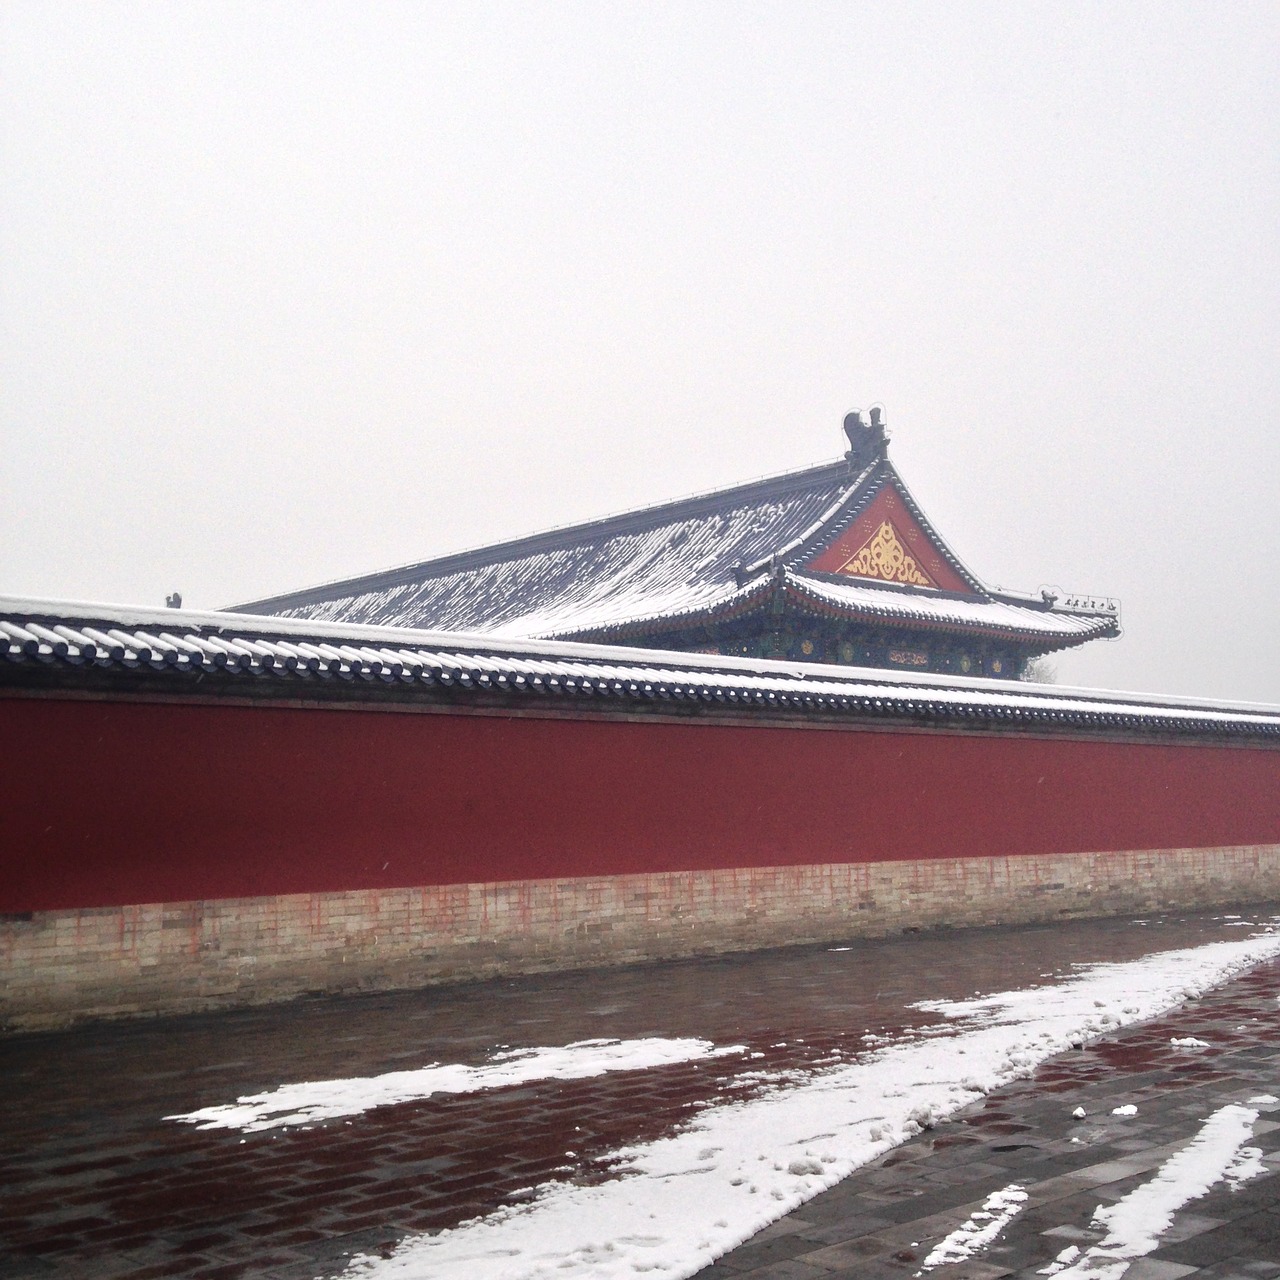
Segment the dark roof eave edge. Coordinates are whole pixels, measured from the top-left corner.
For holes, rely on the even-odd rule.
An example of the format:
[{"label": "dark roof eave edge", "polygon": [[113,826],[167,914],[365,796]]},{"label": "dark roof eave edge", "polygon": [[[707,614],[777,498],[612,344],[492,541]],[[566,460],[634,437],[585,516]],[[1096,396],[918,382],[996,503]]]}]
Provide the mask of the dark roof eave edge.
[{"label": "dark roof eave edge", "polygon": [[[910,613],[890,614],[836,604],[807,593],[794,575],[788,573],[785,583],[786,594],[801,607],[860,624],[944,631],[1004,639],[1043,648],[1046,653],[1073,647],[1096,639],[1113,638],[1121,633],[1116,619],[1106,615],[1097,615],[1097,628],[1087,633],[1046,633],[1020,629],[1015,626],[923,618]],[[765,577],[748,587],[736,589],[718,601],[681,614],[646,615],[612,624],[540,633],[536,638],[554,641],[577,641],[606,644],[616,637],[671,633],[690,627],[734,621],[776,594],[770,589],[780,585],[771,577]]]},{"label": "dark roof eave edge", "polygon": [[990,588],[980,579],[970,571],[929,520],[894,466],[886,458],[886,465],[899,492],[911,512],[926,534],[931,538],[955,571],[979,593],[990,598],[992,594]]},{"label": "dark roof eave edge", "polygon": [[1098,639],[1119,637],[1120,632],[1118,621],[1108,616],[1098,615],[1095,628],[1087,632],[1061,632],[1049,633],[1020,629],[1013,625],[933,619],[907,614],[880,614],[834,603],[809,594],[800,586],[794,587],[789,583],[793,595],[809,607],[817,607],[831,615],[858,622],[877,623],[887,626],[913,626],[936,631],[956,631],[971,635],[1005,638],[1035,646],[1047,646],[1046,652],[1069,648]]},{"label": "dark roof eave edge", "polygon": [[[888,484],[894,485],[924,533],[933,541],[951,568],[981,597],[988,598],[994,593],[970,571],[932,524],[912,495],[893,463],[885,456],[874,461],[860,474],[846,495],[819,521],[777,554],[784,560],[788,568],[797,568],[799,561],[806,560],[836,539]],[[748,573],[758,570],[769,563],[771,557],[756,562],[747,568]]]},{"label": "dark roof eave edge", "polygon": [[[851,490],[836,506],[840,507],[856,498],[850,519],[838,521],[825,537],[819,537],[824,525],[835,517],[835,511],[830,512],[803,534],[778,553],[788,569],[796,570],[801,567],[797,562],[809,559],[840,535],[888,484],[894,484],[909,510],[927,536],[931,538],[952,568],[982,598],[1049,613],[1055,612],[1054,606],[1042,598],[989,586],[969,569],[929,519],[892,462],[887,456],[871,464],[858,478]],[[1118,615],[1110,612],[1077,610],[1060,610],[1066,616],[1087,616],[1113,620],[1118,624]],[[748,566],[747,573],[759,571],[770,563],[769,557]]]}]

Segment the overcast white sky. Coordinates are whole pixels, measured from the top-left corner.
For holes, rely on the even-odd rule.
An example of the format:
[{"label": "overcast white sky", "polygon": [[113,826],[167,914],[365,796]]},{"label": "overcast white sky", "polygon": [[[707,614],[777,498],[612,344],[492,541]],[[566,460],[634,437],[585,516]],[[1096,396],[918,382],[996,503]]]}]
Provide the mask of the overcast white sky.
[{"label": "overcast white sky", "polygon": [[848,408],[882,400],[894,435],[891,455],[934,522],[980,578],[1023,590],[1047,583],[1122,599],[1125,637],[1056,659],[1061,681],[1280,702],[1280,57],[1280,4],[748,4],[8,3],[0,11],[0,591],[157,604],[174,588],[194,607],[214,607],[834,458]]}]

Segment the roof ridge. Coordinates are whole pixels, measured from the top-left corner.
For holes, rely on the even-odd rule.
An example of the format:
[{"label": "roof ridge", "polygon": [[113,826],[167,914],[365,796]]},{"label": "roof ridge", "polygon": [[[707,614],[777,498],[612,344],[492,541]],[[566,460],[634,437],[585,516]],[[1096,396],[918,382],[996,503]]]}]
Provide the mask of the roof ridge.
[{"label": "roof ridge", "polygon": [[993,594],[989,586],[968,568],[926,515],[896,468],[886,458],[886,465],[890,473],[889,479],[894,482],[912,514],[925,532],[951,564],[952,568],[979,593],[988,596]]},{"label": "roof ridge", "polygon": [[[889,484],[896,489],[913,518],[953,570],[981,597],[991,597],[995,594],[989,586],[968,568],[926,515],[894,464],[886,456],[878,459],[859,478],[858,486],[838,506],[855,496],[858,500],[842,517],[831,525],[824,540],[806,545],[821,530],[821,522],[815,524],[802,540],[794,541],[785,554],[793,560],[817,551],[819,547],[832,545]],[[788,565],[797,569],[803,566]]]},{"label": "roof ridge", "polygon": [[743,580],[748,579],[766,567],[775,557],[784,561],[800,549],[826,525],[833,520],[845,505],[858,496],[871,480],[881,460],[875,459],[853,477],[851,482],[833,502],[805,530],[779,549],[742,567],[741,574]]}]

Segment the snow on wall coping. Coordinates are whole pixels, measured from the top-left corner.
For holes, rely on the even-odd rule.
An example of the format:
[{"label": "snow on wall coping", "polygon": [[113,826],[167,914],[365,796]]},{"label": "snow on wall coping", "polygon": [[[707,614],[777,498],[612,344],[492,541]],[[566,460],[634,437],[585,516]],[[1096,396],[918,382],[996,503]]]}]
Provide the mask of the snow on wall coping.
[{"label": "snow on wall coping", "polygon": [[1001,681],[571,643],[500,640],[485,635],[432,632],[219,613],[0,597],[0,673],[8,684],[29,682],[51,667],[68,674],[141,671],[150,679],[178,682],[191,671],[241,678],[266,677],[277,687],[304,689],[308,677],[434,688],[452,694],[588,694],[633,701],[658,699],[727,704],[753,711],[972,720],[1029,725],[1041,724],[1280,735],[1280,708]]}]

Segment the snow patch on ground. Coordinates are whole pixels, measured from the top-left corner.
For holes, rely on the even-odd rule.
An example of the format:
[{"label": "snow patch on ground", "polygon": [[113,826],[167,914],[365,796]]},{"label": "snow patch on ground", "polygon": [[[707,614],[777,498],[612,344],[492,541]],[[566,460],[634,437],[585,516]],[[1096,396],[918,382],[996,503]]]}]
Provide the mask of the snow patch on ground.
[{"label": "snow patch on ground", "polygon": [[1036,1274],[1045,1275],[1055,1275],[1079,1257],[1081,1251],[1078,1245],[1069,1245],[1058,1254],[1052,1264],[1039,1270]]},{"label": "snow patch on ground", "polygon": [[545,1182],[531,1200],[430,1236],[408,1237],[389,1258],[356,1257],[344,1275],[362,1280],[621,1280],[642,1273],[656,1280],[682,1280],[920,1129],[921,1124],[945,1119],[994,1087],[1030,1074],[1039,1063],[1084,1039],[1162,1013],[1280,951],[1280,936],[1266,935],[1155,954],[1133,962],[1082,967],[1059,982],[957,1002],[926,1002],[918,1007],[938,1014],[944,1022],[889,1043],[873,1043],[861,1057],[800,1077],[791,1072],[753,1100],[709,1106],[675,1134],[614,1153],[615,1178],[597,1185]]},{"label": "snow patch on ground", "polygon": [[981,1209],[971,1214],[968,1220],[950,1233],[929,1252],[916,1276],[920,1276],[941,1265],[964,1261],[988,1247],[1025,1205],[1029,1195],[1020,1184],[1011,1184],[989,1195]]},{"label": "snow patch on ground", "polygon": [[1233,1188],[1265,1171],[1260,1149],[1243,1145],[1251,1135],[1258,1111],[1232,1103],[1213,1113],[1192,1142],[1169,1158],[1150,1181],[1141,1185],[1113,1205],[1098,1207],[1092,1222],[1107,1229],[1105,1238],[1067,1266],[1046,1268],[1041,1274],[1056,1274],[1059,1280],[1120,1280],[1132,1262],[1155,1250],[1178,1210],[1192,1200],[1202,1197],[1218,1182],[1225,1181]]},{"label": "snow patch on ground", "polygon": [[716,1047],[706,1040],[649,1038],[630,1040],[588,1040],[564,1046],[515,1050],[495,1054],[486,1066],[432,1065],[418,1069],[386,1073],[376,1076],[289,1084],[267,1092],[243,1096],[236,1103],[211,1106],[164,1119],[194,1124],[203,1129],[236,1129],[251,1133],[277,1127],[309,1125],[358,1114],[373,1108],[426,1098],[435,1093],[460,1094],[540,1081],[590,1078],[609,1072],[642,1069],[746,1052],[744,1046]]}]

